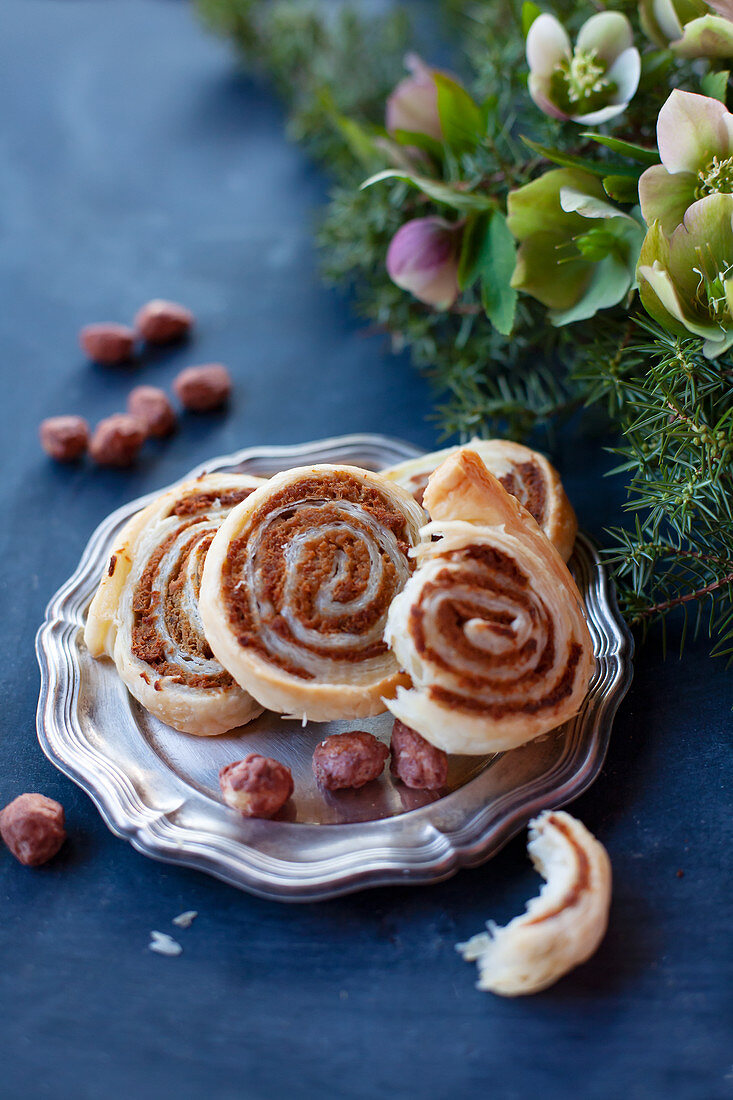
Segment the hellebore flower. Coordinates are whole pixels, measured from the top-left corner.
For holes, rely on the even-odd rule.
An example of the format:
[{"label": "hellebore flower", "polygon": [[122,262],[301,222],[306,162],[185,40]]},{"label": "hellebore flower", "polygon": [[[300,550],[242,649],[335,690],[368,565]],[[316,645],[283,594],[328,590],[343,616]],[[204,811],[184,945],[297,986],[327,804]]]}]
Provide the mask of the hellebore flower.
[{"label": "hellebore flower", "polygon": [[640,0],[640,19],[643,30],[654,43],[663,47],[668,47],[678,56],[691,59],[698,58],[733,58],[733,12],[730,0],[715,0],[707,4],[702,0]]},{"label": "hellebore flower", "polygon": [[400,130],[424,134],[438,141],[443,141],[443,136],[438,109],[437,89],[434,78],[434,70],[425,64],[417,54],[408,54],[405,60],[405,64],[411,75],[399,82],[387,100],[386,111],[386,129],[391,133]]},{"label": "hellebore flower", "polygon": [[639,195],[642,214],[648,225],[658,220],[667,236],[681,223],[688,207],[697,200],[714,193],[733,194],[733,117],[722,103],[715,99],[675,89],[661,108],[657,123],[657,140],[661,163],[648,168],[639,179]]},{"label": "hellebore flower", "polygon": [[458,259],[462,228],[436,216],[410,220],[400,228],[394,236],[389,246],[386,262],[389,277],[399,287],[410,292],[421,301],[438,309],[447,310],[458,297]]},{"label": "hellebore flower", "polygon": [[546,13],[539,15],[532,24],[527,35],[526,55],[530,70],[528,85],[531,97],[544,113],[559,119],[569,119],[585,125],[600,124],[622,113],[635,93],[639,82],[641,67],[639,51],[633,46],[632,28],[627,18],[618,12],[601,12],[588,19],[580,30],[574,51],[565,29],[554,16]]},{"label": "hellebore flower", "polygon": [[610,204],[598,177],[577,169],[556,169],[509,194],[507,204],[509,230],[520,243],[511,285],[537,299],[551,309],[550,320],[557,326],[588,318],[596,312],[619,302],[635,284],[635,269],[644,230],[638,221]]},{"label": "hellebore flower", "polygon": [[648,313],[666,329],[679,335],[690,333],[704,338],[703,352],[706,357],[715,358],[733,345],[733,194],[711,194],[695,203],[686,211],[683,221],[668,239],[658,221],[649,230],[642,246],[638,268],[638,276],[641,300]]}]

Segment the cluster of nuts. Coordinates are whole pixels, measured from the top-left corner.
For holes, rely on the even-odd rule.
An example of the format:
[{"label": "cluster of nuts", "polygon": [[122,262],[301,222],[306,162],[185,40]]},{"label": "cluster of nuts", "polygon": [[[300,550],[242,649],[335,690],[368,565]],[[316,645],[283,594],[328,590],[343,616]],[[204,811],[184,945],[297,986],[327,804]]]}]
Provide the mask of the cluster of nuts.
[{"label": "cluster of nuts", "polygon": [[17,797],[0,812],[0,836],[13,855],[25,866],[39,866],[54,857],[67,837],[64,827],[64,809],[58,802],[38,793],[26,793]]},{"label": "cluster of nuts", "polygon": [[[447,754],[431,745],[416,731],[396,720],[393,728],[390,749],[369,732],[357,730],[332,735],[317,745],[313,755],[313,772],[320,787],[328,791],[359,788],[380,777],[387,759],[391,754],[391,770],[405,785],[413,789],[438,790],[446,784],[448,769]],[[269,818],[279,812],[293,793],[294,785],[290,769],[279,761],[256,754],[251,754],[242,760],[226,765],[219,772],[219,782],[225,802],[246,817]]]},{"label": "cluster of nuts", "polygon": [[[127,412],[118,412],[100,421],[92,434],[86,420],[78,415],[66,415],[47,418],[40,424],[39,433],[42,447],[49,456],[60,462],[77,461],[86,451],[98,465],[120,467],[129,466],[135,461],[146,439],[152,437],[162,438],[172,433],[176,425],[176,413],[165,390],[149,385],[138,385],[128,395]],[[81,347],[93,361],[106,365],[118,365],[132,359],[138,337],[153,345],[161,345],[180,340],[189,334],[194,322],[193,314],[180,304],[155,299],[143,306],[136,316],[134,328],[108,322],[84,326],[79,335]],[[174,393],[184,408],[196,412],[210,411],[224,404],[231,393],[231,380],[228,370],[221,363],[187,367],[177,375],[173,383]]]}]

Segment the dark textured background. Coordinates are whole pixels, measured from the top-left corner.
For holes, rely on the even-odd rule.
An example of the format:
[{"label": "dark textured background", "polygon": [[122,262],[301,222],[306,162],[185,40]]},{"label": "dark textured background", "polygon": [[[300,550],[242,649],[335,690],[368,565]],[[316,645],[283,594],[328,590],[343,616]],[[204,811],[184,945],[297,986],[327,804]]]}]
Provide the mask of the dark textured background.
[{"label": "dark textured background", "polygon": [[[25,789],[38,789],[64,801],[71,836],[61,856],[44,870],[29,871],[0,850],[0,1096],[9,1098],[248,1098],[313,1097],[684,1098],[714,1100],[733,1095],[730,902],[730,674],[694,646],[681,664],[651,644],[638,656],[635,683],[619,715],[607,764],[597,784],[572,808],[609,848],[616,878],[610,932],[594,960],[533,1000],[500,1000],[474,990],[475,971],[454,953],[453,943],[516,913],[538,885],[519,838],[489,864],[436,887],[382,890],[315,906],[287,907],[249,897],[199,874],[151,862],[108,833],[89,800],[45,761],[34,739],[34,713],[38,682],[32,639],[48,598],[73,569],[93,527],[118,503],[167,483],[207,457],[259,442],[297,442],[348,431],[377,430],[431,445],[430,393],[408,364],[360,332],[345,303],[319,284],[309,230],[325,185],[282,136],[282,112],[267,94],[238,76],[227,48],[203,34],[185,5],[152,0],[5,0],[0,7],[0,239],[3,505],[1,615],[0,805]],[[237,392],[229,415],[185,420],[172,442],[149,450],[136,472],[120,473],[54,467],[39,451],[35,426],[44,415],[79,410],[92,420],[118,409],[136,379],[167,384],[182,364],[218,358],[232,366]],[[126,319],[153,294],[179,299],[195,309],[201,324],[193,347],[154,356],[138,374],[87,365],[75,346],[78,325],[94,319]],[[568,440],[557,457],[583,523],[597,534],[617,518],[618,494],[600,476],[608,461],[588,440]],[[179,958],[156,957],[146,949],[150,933],[187,907],[200,910]]]}]

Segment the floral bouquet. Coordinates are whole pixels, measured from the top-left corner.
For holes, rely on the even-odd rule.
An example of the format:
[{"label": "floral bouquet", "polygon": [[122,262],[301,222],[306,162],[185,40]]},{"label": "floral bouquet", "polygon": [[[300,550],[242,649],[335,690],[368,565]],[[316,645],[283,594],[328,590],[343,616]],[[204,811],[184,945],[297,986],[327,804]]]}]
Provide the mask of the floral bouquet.
[{"label": "floral bouquet", "polygon": [[462,79],[408,51],[401,79],[396,75],[411,37],[403,12],[365,18],[342,6],[246,0],[199,0],[212,24],[235,37],[252,66],[264,67],[292,106],[291,128],[323,161],[337,183],[320,234],[326,275],[354,290],[359,309],[432,375],[441,393],[437,413],[448,433],[528,435],[597,404],[604,406],[627,482],[633,525],[614,529],[611,553],[629,620],[645,625],[678,608],[708,622],[718,652],[733,654],[733,119],[726,106],[733,33],[732,0],[643,0],[591,6],[589,0],[549,0],[545,10],[529,0],[447,3],[447,17],[464,37],[471,77]]}]

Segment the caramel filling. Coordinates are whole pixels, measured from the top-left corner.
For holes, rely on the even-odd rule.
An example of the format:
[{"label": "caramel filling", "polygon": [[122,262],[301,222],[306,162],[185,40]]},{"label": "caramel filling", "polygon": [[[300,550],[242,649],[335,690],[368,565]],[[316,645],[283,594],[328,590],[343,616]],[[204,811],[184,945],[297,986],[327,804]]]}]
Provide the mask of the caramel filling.
[{"label": "caramel filling", "polygon": [[582,645],[571,639],[565,658],[559,665],[556,630],[546,605],[511,558],[492,547],[476,546],[446,554],[446,568],[423,586],[419,600],[410,611],[409,628],[417,654],[444,673],[451,686],[433,684],[429,689],[431,698],[442,705],[498,720],[514,714],[533,714],[555,707],[573,692],[577,668],[583,653]]},{"label": "caramel filling", "polygon": [[527,922],[528,925],[540,923],[557,915],[564,910],[575,905],[583,894],[590,887],[590,864],[587,854],[574,838],[571,831],[564,822],[558,819],[555,815],[551,815],[547,820],[555,828],[562,833],[572,849],[577,861],[577,873],[573,882],[563,897],[553,909]]},{"label": "caramel filling", "polygon": [[366,661],[388,651],[382,637],[389,605],[406,580],[412,568],[408,555],[410,537],[406,516],[380,491],[345,473],[311,475],[279,491],[257,510],[247,523],[246,531],[231,543],[222,570],[222,595],[229,621],[240,645],[252,650],[290,674],[308,680],[327,674],[333,663]]},{"label": "caramel filling", "polygon": [[222,510],[229,510],[250,496],[254,488],[241,488],[219,491],[212,490],[202,491],[194,491],[175,503],[170,513],[180,516],[187,516],[210,511],[213,507],[218,505]]},{"label": "caramel filling", "polygon": [[519,500],[535,519],[540,526],[544,522],[546,510],[546,489],[545,480],[541,470],[534,462],[525,462],[516,465],[515,471],[502,476],[499,480],[505,489]]},{"label": "caramel filling", "polygon": [[[230,675],[217,664],[214,671],[201,669],[205,662],[214,663],[213,655],[196,618],[191,617],[191,604],[197,602],[204,558],[213,538],[213,529],[208,525],[201,529],[201,523],[193,519],[186,521],[160,544],[150,558],[133,594],[133,620],[131,650],[133,655],[151,667],[157,675],[192,688],[218,688],[231,686],[233,681]],[[190,528],[191,536],[180,545],[181,533]],[[161,585],[161,570],[165,561],[166,581]],[[180,650],[181,660],[174,660],[172,654]]]}]

